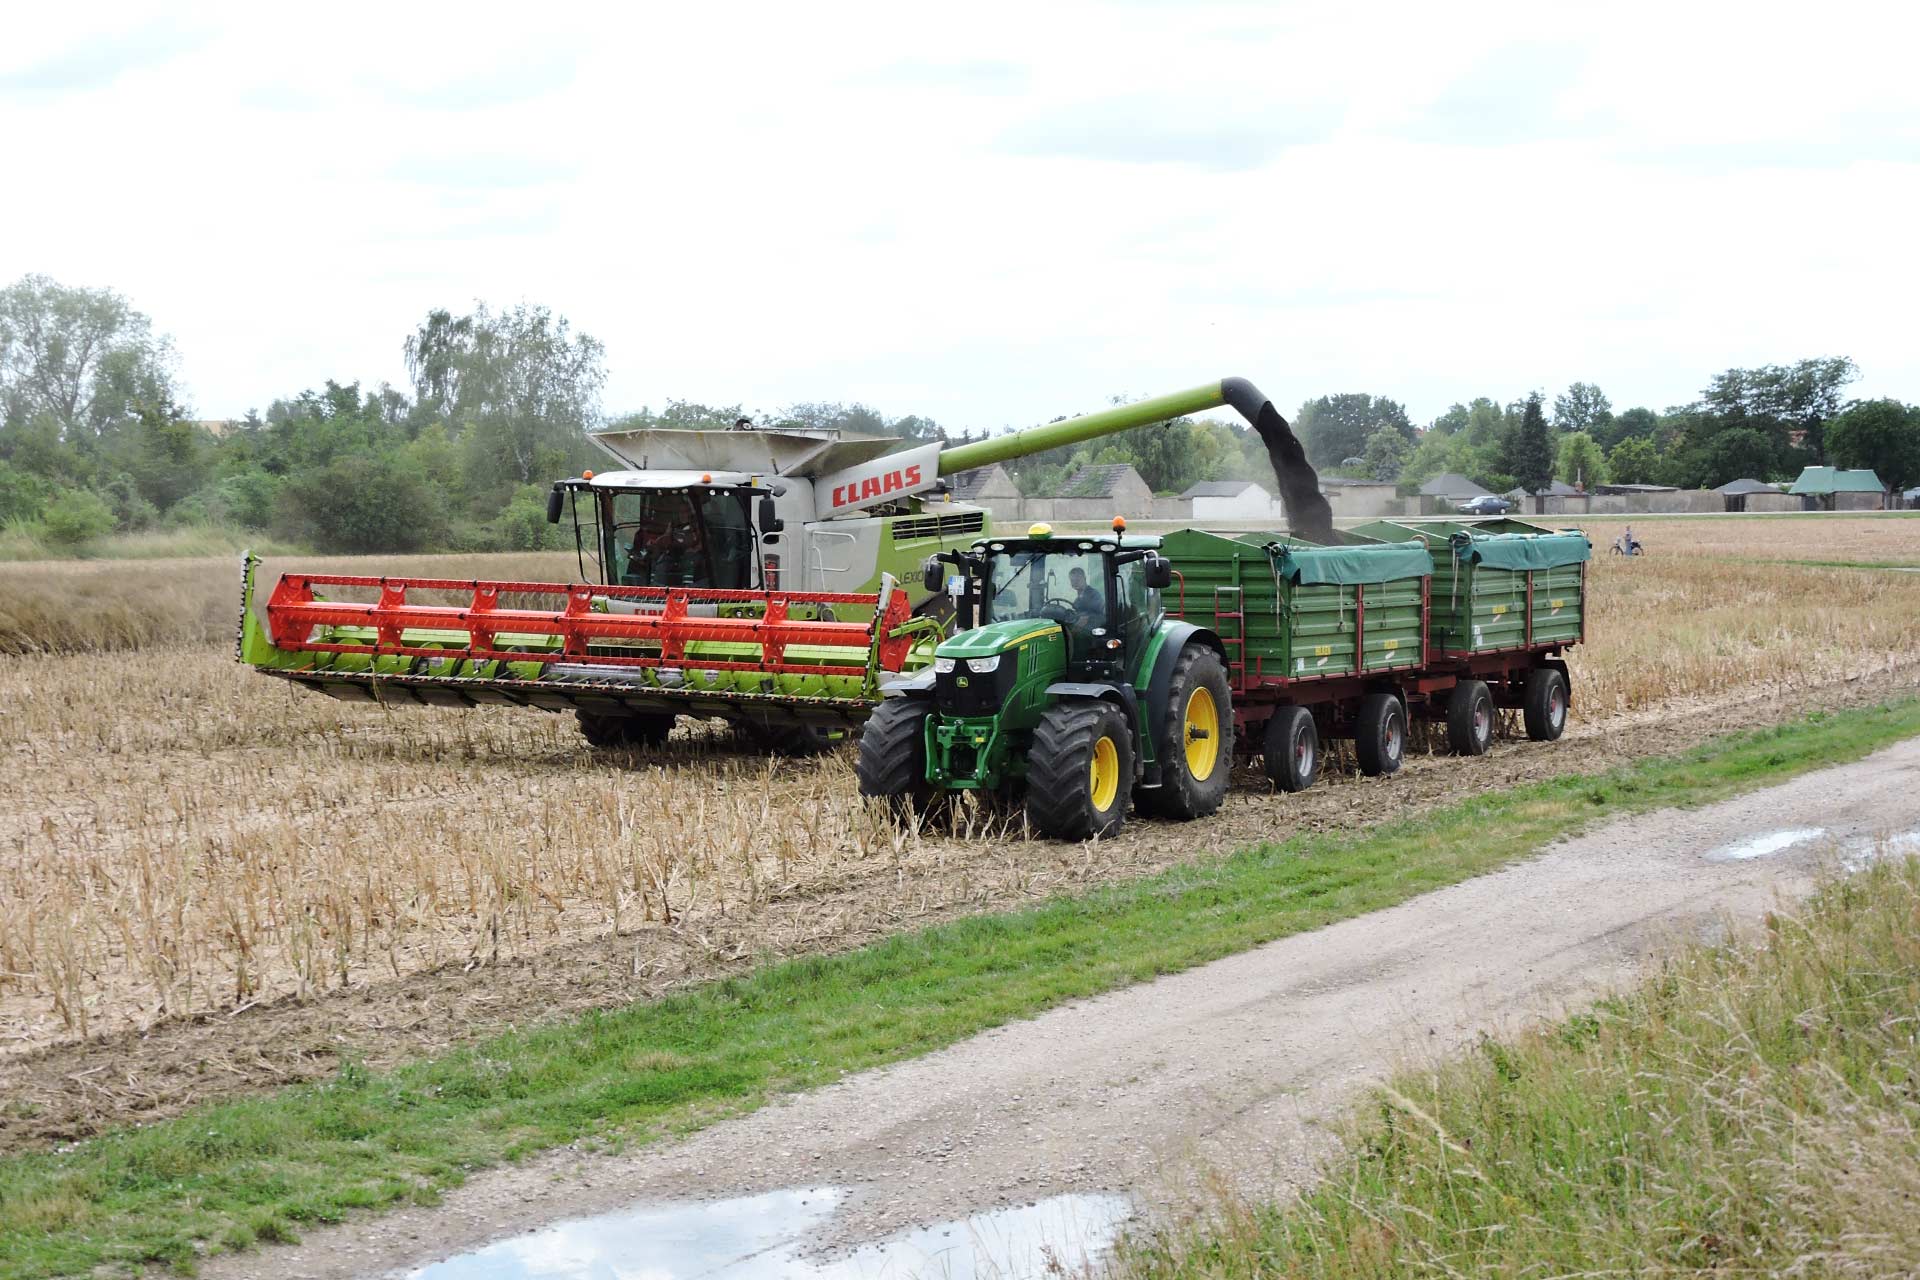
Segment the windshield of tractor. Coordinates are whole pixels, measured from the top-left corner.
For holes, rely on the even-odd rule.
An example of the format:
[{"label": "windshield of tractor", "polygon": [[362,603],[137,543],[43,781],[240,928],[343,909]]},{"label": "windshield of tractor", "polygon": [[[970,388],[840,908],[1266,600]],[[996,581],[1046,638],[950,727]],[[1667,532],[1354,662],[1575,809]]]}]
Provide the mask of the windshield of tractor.
[{"label": "windshield of tractor", "polygon": [[1107,624],[1107,559],[1100,551],[1061,551],[1009,551],[992,556],[986,591],[989,620],[1045,618],[1084,632]]},{"label": "windshield of tractor", "polygon": [[727,490],[642,490],[612,492],[607,555],[614,583],[625,585],[746,589],[755,585],[754,547],[745,492]]}]

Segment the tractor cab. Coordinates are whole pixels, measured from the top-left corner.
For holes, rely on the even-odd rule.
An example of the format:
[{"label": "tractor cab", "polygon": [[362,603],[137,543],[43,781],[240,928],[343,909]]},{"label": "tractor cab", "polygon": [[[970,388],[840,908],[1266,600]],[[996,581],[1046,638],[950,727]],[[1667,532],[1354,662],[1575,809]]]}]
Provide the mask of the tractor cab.
[{"label": "tractor cab", "polygon": [[[926,587],[953,595],[962,633],[947,643],[970,649],[993,637],[1032,633],[1034,627],[1005,624],[1048,624],[1059,629],[1071,678],[1122,683],[1130,660],[1162,616],[1158,591],[1170,581],[1169,564],[1158,554],[1159,538],[1125,536],[1123,521],[1109,535],[1055,535],[1047,524],[1033,525],[1026,538],[977,541],[970,552],[947,553],[928,561]],[[945,565],[952,564],[961,571],[950,577]],[[970,637],[967,633],[983,629],[989,633]]]}]

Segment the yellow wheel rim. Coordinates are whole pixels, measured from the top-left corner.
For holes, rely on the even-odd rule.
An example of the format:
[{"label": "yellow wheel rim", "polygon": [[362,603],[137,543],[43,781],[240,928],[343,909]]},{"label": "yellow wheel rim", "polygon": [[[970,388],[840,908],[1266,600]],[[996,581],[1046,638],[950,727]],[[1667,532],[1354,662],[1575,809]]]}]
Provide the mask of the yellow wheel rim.
[{"label": "yellow wheel rim", "polygon": [[1112,737],[1102,736],[1095,742],[1090,767],[1090,789],[1094,809],[1103,812],[1111,807],[1118,791],[1120,780],[1119,755]]},{"label": "yellow wheel rim", "polygon": [[1200,685],[1190,693],[1185,712],[1185,756],[1190,775],[1197,780],[1207,780],[1213,772],[1219,759],[1220,725],[1217,705],[1210,689]]}]

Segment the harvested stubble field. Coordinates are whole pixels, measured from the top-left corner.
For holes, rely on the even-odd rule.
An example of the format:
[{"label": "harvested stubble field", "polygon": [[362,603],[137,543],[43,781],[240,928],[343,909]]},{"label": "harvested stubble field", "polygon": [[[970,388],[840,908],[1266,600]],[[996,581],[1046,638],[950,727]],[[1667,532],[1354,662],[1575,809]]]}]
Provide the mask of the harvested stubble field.
[{"label": "harvested stubble field", "polygon": [[[1575,725],[1557,745],[1507,744],[1479,761],[1421,757],[1390,781],[1338,773],[1304,796],[1276,796],[1247,774],[1215,820],[1184,826],[1140,820],[1114,841],[1067,847],[982,828],[941,835],[900,830],[861,809],[845,755],[800,762],[738,755],[720,734],[694,724],[660,755],[594,756],[565,717],[512,709],[390,711],[303,694],[234,665],[229,646],[238,576],[231,561],[0,567],[0,701],[9,780],[0,811],[0,1148],[57,1141],[217,1095],[330,1073],[348,1056],[377,1066],[513,1023],[654,994],[780,953],[843,948],[934,919],[1005,905],[1308,829],[1363,823],[1530,778],[1586,770],[1829,704],[1877,700],[1920,679],[1920,574],[1777,563],[1795,546],[1809,559],[1920,563],[1920,520],[1839,517],[1814,521],[1691,520],[1662,523],[1647,559],[1596,558],[1589,643],[1574,656]],[[454,576],[567,577],[572,557],[381,560],[394,571]]]}]

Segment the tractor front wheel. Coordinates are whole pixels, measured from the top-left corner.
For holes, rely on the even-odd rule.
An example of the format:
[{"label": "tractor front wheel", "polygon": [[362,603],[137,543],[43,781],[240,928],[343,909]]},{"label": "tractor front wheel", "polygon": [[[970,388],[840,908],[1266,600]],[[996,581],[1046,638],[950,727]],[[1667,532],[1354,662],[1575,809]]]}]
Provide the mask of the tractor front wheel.
[{"label": "tractor front wheel", "polygon": [[1059,702],[1042,716],[1029,751],[1027,810],[1032,826],[1042,834],[1059,839],[1078,840],[1114,834],[1123,827],[1134,775],[1134,752],[1126,717],[1116,705],[1104,702]]},{"label": "tractor front wheel", "polygon": [[590,746],[599,749],[616,749],[640,747],[658,747],[666,741],[673,729],[676,717],[672,714],[598,713],[581,710],[576,713],[580,729]]},{"label": "tractor front wheel", "polygon": [[1233,717],[1227,671],[1217,652],[1198,643],[1180,655],[1172,674],[1159,742],[1162,785],[1140,792],[1141,808],[1147,812],[1184,821],[1210,815],[1220,808],[1228,789],[1233,752]]},{"label": "tractor front wheel", "polygon": [[915,812],[931,816],[946,795],[927,780],[926,723],[933,709],[930,703],[920,699],[890,698],[881,702],[868,720],[860,740],[855,770],[861,796],[885,801],[895,816],[905,818]]}]

